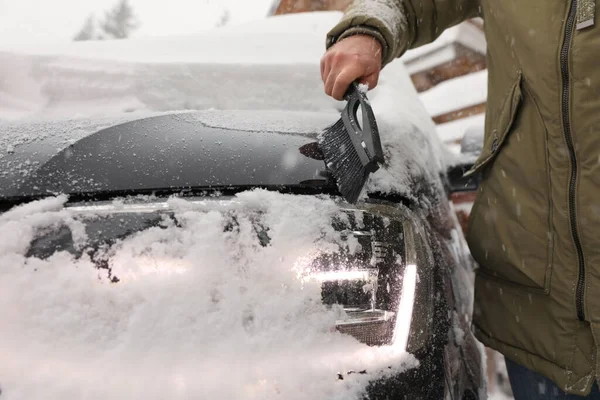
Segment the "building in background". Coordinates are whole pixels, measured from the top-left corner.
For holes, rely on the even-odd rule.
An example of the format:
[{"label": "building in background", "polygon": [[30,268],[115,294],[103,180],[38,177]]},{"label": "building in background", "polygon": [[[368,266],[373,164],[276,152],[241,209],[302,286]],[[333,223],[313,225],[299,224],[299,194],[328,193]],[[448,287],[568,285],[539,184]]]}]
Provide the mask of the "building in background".
[{"label": "building in background", "polygon": [[437,126],[440,137],[453,151],[459,152],[461,139],[467,130],[474,127],[483,128],[487,91],[486,42],[481,19],[467,21],[444,31],[437,40],[430,44],[408,51],[402,58],[410,74],[421,99]]}]

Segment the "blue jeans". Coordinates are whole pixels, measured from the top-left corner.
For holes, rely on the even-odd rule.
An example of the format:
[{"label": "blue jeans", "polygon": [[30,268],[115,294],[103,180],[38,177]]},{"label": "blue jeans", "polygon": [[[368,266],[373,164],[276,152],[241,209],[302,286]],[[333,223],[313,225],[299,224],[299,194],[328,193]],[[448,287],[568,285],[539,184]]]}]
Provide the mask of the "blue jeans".
[{"label": "blue jeans", "polygon": [[600,392],[597,383],[594,383],[592,391],[589,395],[584,397],[575,395],[568,395],[556,386],[551,380],[516,363],[508,359],[505,359],[508,374],[515,400],[600,400]]}]

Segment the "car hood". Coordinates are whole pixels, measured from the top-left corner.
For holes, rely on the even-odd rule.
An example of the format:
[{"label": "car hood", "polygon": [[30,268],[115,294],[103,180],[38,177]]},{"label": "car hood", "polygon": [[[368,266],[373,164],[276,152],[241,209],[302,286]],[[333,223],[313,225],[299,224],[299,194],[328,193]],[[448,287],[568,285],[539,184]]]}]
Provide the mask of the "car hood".
[{"label": "car hood", "polygon": [[106,121],[91,123],[82,128],[82,121],[14,126],[7,129],[8,137],[4,139],[6,151],[0,161],[0,199],[4,200],[28,198],[54,194],[146,193],[159,190],[167,190],[244,187],[271,187],[326,188],[332,185],[324,176],[325,164],[300,148],[316,142],[318,133],[337,119],[335,114],[283,111],[202,111],[167,114],[138,119],[122,123],[110,123],[104,128]]}]

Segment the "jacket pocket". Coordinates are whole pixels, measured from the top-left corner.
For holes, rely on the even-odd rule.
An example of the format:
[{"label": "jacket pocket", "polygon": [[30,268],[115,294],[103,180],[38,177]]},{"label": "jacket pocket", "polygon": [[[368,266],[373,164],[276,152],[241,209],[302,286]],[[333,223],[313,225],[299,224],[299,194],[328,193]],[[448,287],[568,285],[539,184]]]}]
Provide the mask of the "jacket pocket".
[{"label": "jacket pocket", "polygon": [[481,171],[490,163],[491,163],[503,144],[513,124],[522,96],[521,87],[522,73],[518,71],[517,76],[504,99],[497,118],[495,118],[491,132],[485,136],[483,147],[481,153],[470,170],[463,175],[468,176]]},{"label": "jacket pocket", "polygon": [[547,135],[544,123],[534,100],[526,91],[522,91],[523,80],[520,71],[497,108],[489,110],[483,151],[466,175],[481,173],[481,184],[470,215],[467,237],[467,241],[473,256],[479,265],[478,274],[482,277],[549,293],[550,285],[552,250],[550,191],[547,164]]}]

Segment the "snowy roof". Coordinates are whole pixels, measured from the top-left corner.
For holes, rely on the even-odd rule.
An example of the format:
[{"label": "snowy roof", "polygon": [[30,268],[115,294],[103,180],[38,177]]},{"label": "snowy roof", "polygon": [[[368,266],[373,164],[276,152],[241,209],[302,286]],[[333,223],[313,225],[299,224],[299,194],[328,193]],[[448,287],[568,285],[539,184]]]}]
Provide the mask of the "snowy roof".
[{"label": "snowy roof", "polygon": [[458,43],[483,55],[485,54],[487,45],[483,31],[478,25],[467,21],[446,30],[432,43],[408,51],[401,57],[411,74],[431,68],[451,60],[456,56],[455,51],[450,45],[454,43]]},{"label": "snowy roof", "polygon": [[419,72],[428,70],[437,66],[454,60],[457,56],[457,51],[455,47],[451,46],[443,46],[410,62],[405,62],[407,69],[411,75]]},{"label": "snowy roof", "polygon": [[452,142],[461,140],[468,129],[474,126],[479,127],[483,127],[485,122],[485,114],[480,114],[441,124],[436,125],[436,129],[441,140],[445,142]]},{"label": "snowy roof", "polygon": [[487,78],[488,74],[487,70],[482,70],[477,72],[445,81],[424,92],[420,93],[420,98],[429,114],[434,117],[465,108],[487,102]]}]

